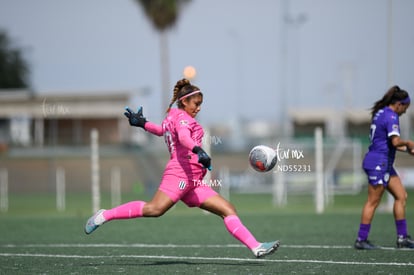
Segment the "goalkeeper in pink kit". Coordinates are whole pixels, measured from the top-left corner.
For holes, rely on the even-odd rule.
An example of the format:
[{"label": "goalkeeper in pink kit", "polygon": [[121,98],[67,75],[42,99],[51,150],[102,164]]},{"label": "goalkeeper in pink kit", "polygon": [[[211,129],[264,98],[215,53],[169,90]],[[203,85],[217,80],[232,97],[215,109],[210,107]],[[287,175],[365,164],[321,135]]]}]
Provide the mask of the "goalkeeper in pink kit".
[{"label": "goalkeeper in pink kit", "polygon": [[[142,112],[142,107],[135,113],[127,107],[125,114],[131,126],[140,127],[156,136],[164,136],[165,142],[170,153],[170,159],[167,164],[159,188],[150,202],[140,201],[132,201],[107,210],[102,209],[89,218],[85,226],[85,233],[90,234],[101,225],[112,220],[121,219],[129,219],[145,217],[158,217],[162,215],[180,200],[190,207],[198,207],[222,217],[225,225],[230,234],[246,246],[258,258],[275,252],[279,246],[279,241],[259,243],[248,229],[241,222],[233,205],[213,190],[210,186],[203,184],[195,184],[201,182],[207,171],[212,169],[210,156],[201,148],[204,132],[202,126],[194,119],[200,110],[203,99],[203,95],[199,88],[191,84],[189,80],[183,79],[177,82],[174,88],[173,98],[167,111],[167,116],[160,125],[147,121]],[[175,102],[178,108],[171,108]]]}]

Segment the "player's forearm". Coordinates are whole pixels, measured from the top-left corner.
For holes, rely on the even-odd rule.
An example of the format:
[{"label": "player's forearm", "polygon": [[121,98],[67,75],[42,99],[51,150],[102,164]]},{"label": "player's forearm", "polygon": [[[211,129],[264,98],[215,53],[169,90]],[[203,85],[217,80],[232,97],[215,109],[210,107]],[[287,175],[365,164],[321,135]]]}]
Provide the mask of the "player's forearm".
[{"label": "player's forearm", "polygon": [[392,140],[392,144],[398,151],[409,152],[413,151],[414,147],[414,142],[410,140],[404,140],[399,137],[394,137]]}]

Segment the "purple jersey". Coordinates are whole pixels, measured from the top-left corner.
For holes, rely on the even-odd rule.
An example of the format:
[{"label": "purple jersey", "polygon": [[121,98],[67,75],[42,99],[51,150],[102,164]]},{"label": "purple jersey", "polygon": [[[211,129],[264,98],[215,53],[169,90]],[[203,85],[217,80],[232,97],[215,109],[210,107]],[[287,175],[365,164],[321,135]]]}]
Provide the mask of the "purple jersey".
[{"label": "purple jersey", "polygon": [[399,118],[398,114],[388,107],[385,107],[379,110],[373,117],[370,132],[370,138],[371,142],[369,149],[364,158],[363,167],[365,170],[372,169],[379,171],[387,172],[391,171],[397,149],[391,144],[391,136],[400,136]]}]

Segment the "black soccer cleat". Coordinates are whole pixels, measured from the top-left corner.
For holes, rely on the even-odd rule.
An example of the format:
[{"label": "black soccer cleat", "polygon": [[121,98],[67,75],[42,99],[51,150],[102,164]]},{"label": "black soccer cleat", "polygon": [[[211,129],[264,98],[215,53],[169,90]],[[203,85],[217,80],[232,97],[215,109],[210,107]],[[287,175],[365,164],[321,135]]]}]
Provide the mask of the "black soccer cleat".
[{"label": "black soccer cleat", "polygon": [[360,241],[357,239],[354,244],[354,248],[360,250],[372,250],[380,248],[374,245],[368,240],[362,240]]},{"label": "black soccer cleat", "polygon": [[400,236],[398,236],[396,244],[397,244],[397,248],[407,248],[414,249],[414,242],[408,234],[406,237]]}]

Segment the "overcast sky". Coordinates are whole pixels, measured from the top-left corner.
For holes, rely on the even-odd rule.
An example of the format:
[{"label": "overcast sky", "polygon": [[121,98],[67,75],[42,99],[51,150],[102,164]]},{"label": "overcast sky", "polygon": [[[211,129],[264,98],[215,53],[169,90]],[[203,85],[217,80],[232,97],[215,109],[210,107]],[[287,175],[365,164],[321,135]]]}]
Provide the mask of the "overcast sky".
[{"label": "overcast sky", "polygon": [[[170,50],[170,95],[176,81],[182,77],[183,68],[189,64],[197,68],[197,77],[193,82],[201,88],[205,96],[200,120],[205,123],[217,122],[223,119],[238,116],[253,120],[278,120],[283,110],[291,108],[369,108],[374,101],[381,97],[391,83],[395,83],[408,90],[412,94],[414,90],[414,0],[208,0],[193,0],[183,9],[177,24],[168,34]],[[142,12],[141,7],[131,0],[0,0],[0,28],[5,29],[16,45],[22,48],[32,68],[31,82],[34,89],[38,94],[91,92],[124,90],[133,91],[148,89],[151,93],[141,100],[148,118],[159,123],[166,106],[161,106],[161,80],[159,36]]]}]

